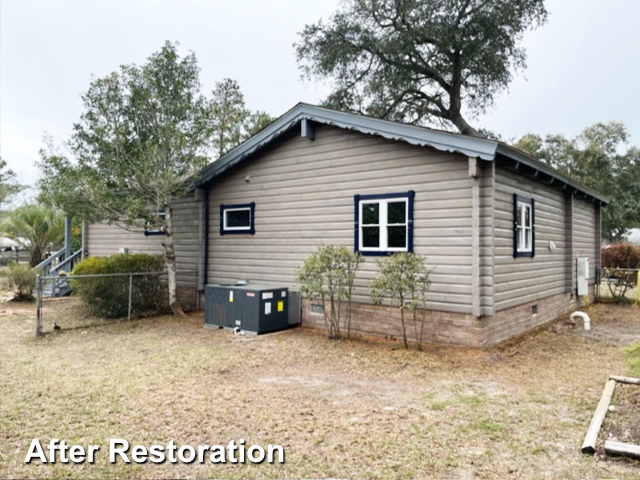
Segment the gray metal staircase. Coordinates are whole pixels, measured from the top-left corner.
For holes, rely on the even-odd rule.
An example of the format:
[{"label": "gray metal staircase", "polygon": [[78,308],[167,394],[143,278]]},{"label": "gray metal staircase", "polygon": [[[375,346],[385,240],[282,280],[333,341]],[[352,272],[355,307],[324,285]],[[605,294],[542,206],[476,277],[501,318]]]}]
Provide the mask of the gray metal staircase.
[{"label": "gray metal staircase", "polygon": [[60,297],[69,295],[72,291],[67,277],[64,275],[69,273],[81,258],[81,249],[66,258],[65,251],[65,247],[49,257],[34,268],[37,273],[43,277],[50,279],[44,283],[42,293],[48,297]]}]

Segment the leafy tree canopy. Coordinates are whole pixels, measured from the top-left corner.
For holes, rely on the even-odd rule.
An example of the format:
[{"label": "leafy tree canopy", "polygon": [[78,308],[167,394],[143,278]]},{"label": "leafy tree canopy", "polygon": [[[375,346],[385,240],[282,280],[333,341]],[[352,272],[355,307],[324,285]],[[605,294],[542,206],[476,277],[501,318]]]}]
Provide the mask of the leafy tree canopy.
[{"label": "leafy tree canopy", "polygon": [[163,243],[168,274],[169,302],[175,314],[182,312],[177,296],[176,266],[173,236],[173,220],[170,204],[172,199],[184,196],[194,185],[198,173],[207,163],[212,148],[221,153],[233,147],[247,136],[248,122],[254,118],[244,107],[244,100],[236,81],[225,80],[216,86],[213,100],[208,100],[201,92],[200,73],[195,54],[179,55],[176,43],[166,42],[160,51],[150,56],[143,65],[125,65],[106,77],[93,79],[87,92],[82,95],[84,111],[68,143],[69,155],[55,148],[51,139],[47,139],[47,147],[41,151],[40,199],[46,203],[58,207],[71,215],[89,221],[117,221],[128,227],[145,227],[163,230],[166,234]]},{"label": "leafy tree canopy", "polygon": [[454,125],[462,134],[481,135],[463,116],[463,107],[472,115],[483,112],[493,104],[495,97],[509,85],[515,72],[526,67],[526,54],[520,43],[524,33],[544,23],[548,15],[542,0],[345,0],[344,6],[326,22],[320,21],[305,27],[296,46],[298,61],[306,78],[334,79],[334,90],[326,101],[327,106],[365,113],[376,117],[419,124],[437,123]]},{"label": "leafy tree canopy", "polygon": [[252,112],[246,108],[244,96],[237,81],[230,79],[225,79],[216,83],[209,106],[209,119],[210,137],[215,154],[220,157],[251,136],[272,122],[274,118],[262,111]]},{"label": "leafy tree canopy", "polygon": [[71,214],[90,220],[116,220],[128,225],[144,224],[166,231],[164,246],[168,273],[169,301],[174,313],[183,313],[178,300],[172,216],[170,206],[171,199],[185,195],[192,186],[196,173],[207,164],[206,154],[208,147],[208,112],[206,99],[200,92],[199,68],[194,53],[179,57],[176,44],[167,42],[160,51],[152,55],[143,66],[126,65],[104,78],[94,79],[83,97],[84,111],[68,144],[75,162],[51,149],[42,151],[40,191],[43,199]]},{"label": "leafy tree canopy", "polygon": [[624,234],[632,228],[640,226],[640,149],[636,146],[628,147],[629,134],[625,125],[619,121],[592,125],[574,138],[568,138],[562,135],[548,135],[544,137],[533,134],[526,134],[516,143],[516,147],[545,162],[564,173],[610,198],[610,203],[602,212],[602,236],[609,241],[616,242],[622,241]]},{"label": "leafy tree canopy", "polygon": [[16,180],[16,174],[10,169],[8,169],[6,161],[0,158],[0,211],[3,211],[5,205],[10,201],[12,197],[23,189],[23,186],[18,184]]}]

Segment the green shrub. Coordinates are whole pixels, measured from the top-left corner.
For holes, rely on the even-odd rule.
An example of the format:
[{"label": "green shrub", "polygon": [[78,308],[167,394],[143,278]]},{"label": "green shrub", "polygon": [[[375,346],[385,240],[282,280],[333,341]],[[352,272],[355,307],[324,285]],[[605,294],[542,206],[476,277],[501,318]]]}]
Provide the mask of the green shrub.
[{"label": "green shrub", "polygon": [[407,332],[405,311],[409,312],[414,328],[416,347],[421,350],[423,337],[426,312],[425,306],[427,293],[431,286],[430,273],[422,256],[412,253],[397,253],[377,261],[378,271],[376,276],[370,283],[370,294],[374,304],[382,304],[385,299],[393,305],[398,307],[400,311],[404,347],[408,348]]},{"label": "green shrub", "polygon": [[0,267],[4,266],[8,266],[16,263],[16,260],[15,260],[9,256],[0,256]]},{"label": "green shrub", "polygon": [[105,318],[120,318],[128,316],[130,287],[131,282],[131,294],[132,314],[138,317],[165,313],[169,312],[167,286],[163,275],[108,275],[115,274],[159,272],[164,270],[164,257],[160,255],[137,254],[127,255],[118,254],[108,257],[89,257],[76,265],[71,274],[72,276],[93,275],[102,275],[97,277],[76,277],[69,280],[74,293],[81,297],[86,307],[91,314]]},{"label": "green shrub", "polygon": [[354,282],[357,271],[363,260],[360,254],[344,247],[322,245],[307,257],[297,273],[296,282],[300,284],[301,291],[309,300],[319,302],[323,310],[326,333],[329,338],[341,338],[346,328],[346,337],[350,335],[351,309],[351,304]]},{"label": "green shrub", "polygon": [[33,292],[35,285],[36,274],[28,265],[15,263],[8,266],[7,286],[14,294],[14,300],[20,301],[31,300],[33,297]]}]

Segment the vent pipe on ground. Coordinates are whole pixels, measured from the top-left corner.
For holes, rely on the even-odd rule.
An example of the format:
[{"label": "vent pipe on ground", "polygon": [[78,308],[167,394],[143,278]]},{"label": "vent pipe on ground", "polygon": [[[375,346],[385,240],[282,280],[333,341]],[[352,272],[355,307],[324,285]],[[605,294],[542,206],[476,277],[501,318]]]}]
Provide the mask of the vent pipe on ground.
[{"label": "vent pipe on ground", "polygon": [[590,330],[590,319],[588,315],[586,313],[577,311],[571,314],[570,319],[574,322],[576,318],[580,318],[583,319],[584,323],[584,330]]}]

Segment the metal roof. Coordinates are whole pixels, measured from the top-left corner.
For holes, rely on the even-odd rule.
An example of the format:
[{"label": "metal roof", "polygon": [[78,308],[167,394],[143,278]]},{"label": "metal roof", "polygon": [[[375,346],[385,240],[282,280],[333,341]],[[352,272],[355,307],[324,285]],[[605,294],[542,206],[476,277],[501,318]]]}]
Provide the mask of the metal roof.
[{"label": "metal roof", "polygon": [[200,173],[196,186],[200,186],[209,182],[292,129],[304,120],[351,130],[420,146],[431,147],[441,151],[456,153],[492,162],[498,158],[506,161],[507,165],[518,170],[522,169],[522,173],[552,184],[557,181],[556,186],[565,189],[569,188],[572,193],[582,193],[585,198],[599,201],[604,204],[608,203],[607,199],[593,190],[572,180],[553,168],[508,145],[496,141],[389,121],[352,113],[343,112],[307,104],[299,103],[268,126],[226,154],[203,169]]}]

